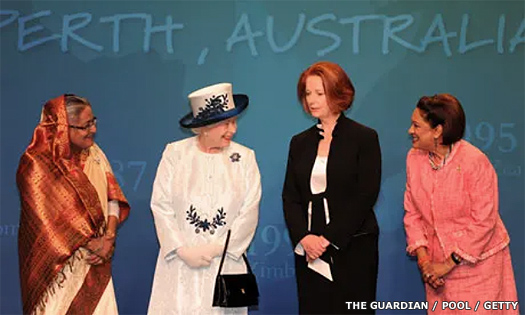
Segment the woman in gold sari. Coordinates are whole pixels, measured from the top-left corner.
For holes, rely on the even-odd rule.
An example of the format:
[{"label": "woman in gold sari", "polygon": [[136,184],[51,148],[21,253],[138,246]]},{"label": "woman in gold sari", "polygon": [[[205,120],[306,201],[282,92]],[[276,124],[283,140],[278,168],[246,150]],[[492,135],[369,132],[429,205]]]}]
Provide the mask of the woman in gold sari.
[{"label": "woman in gold sari", "polygon": [[17,183],[20,194],[21,206],[20,228],[18,238],[21,287],[24,314],[118,314],[111,274],[111,262],[118,224],[127,218],[130,208],[112,172],[109,162],[100,148],[95,144],[96,122],[90,104],[86,99],[73,95],[63,95],[47,102],[44,106],[39,124],[35,129],[31,143],[21,157],[17,173]]}]

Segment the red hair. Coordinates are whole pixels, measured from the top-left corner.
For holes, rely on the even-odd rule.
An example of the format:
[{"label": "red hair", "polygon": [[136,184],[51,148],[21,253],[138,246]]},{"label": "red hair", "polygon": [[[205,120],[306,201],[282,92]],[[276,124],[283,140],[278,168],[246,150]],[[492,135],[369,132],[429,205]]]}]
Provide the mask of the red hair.
[{"label": "red hair", "polygon": [[338,113],[347,110],[352,104],[354,99],[355,91],[354,87],[350,79],[343,69],[338,64],[326,61],[322,61],[313,64],[305,70],[302,73],[297,84],[297,96],[302,105],[304,110],[308,113],[310,112],[306,103],[306,81],[309,76],[319,76],[322,80],[327,100],[328,105],[333,112]]}]

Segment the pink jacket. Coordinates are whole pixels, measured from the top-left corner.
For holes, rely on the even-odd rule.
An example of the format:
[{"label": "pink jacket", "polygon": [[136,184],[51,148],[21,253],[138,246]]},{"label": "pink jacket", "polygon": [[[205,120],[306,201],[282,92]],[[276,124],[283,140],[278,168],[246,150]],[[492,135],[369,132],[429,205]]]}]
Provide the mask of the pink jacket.
[{"label": "pink jacket", "polygon": [[406,165],[407,179],[404,200],[405,215],[404,222],[407,239],[407,250],[412,256],[417,248],[421,246],[429,247],[429,239],[435,235],[442,250],[445,255],[442,259],[446,259],[453,251],[468,262],[473,264],[490,256],[506,247],[509,243],[509,237],[498,211],[498,189],[497,176],[491,163],[484,153],[466,141],[460,139],[454,146],[444,166],[439,170],[433,170],[430,165],[427,151],[412,149],[408,152]]}]

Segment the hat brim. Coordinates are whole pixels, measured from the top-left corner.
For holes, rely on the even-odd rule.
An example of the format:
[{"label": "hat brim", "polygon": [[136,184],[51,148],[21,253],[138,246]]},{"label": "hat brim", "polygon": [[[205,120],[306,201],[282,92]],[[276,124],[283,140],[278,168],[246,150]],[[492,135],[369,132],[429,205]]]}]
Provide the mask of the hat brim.
[{"label": "hat brim", "polygon": [[202,127],[216,123],[233,117],[238,115],[246,109],[249,103],[249,99],[247,95],[241,94],[235,94],[233,95],[235,106],[235,108],[221,113],[212,117],[210,117],[204,120],[200,119],[195,119],[192,112],[184,116],[179,122],[182,127],[187,128],[197,128]]}]

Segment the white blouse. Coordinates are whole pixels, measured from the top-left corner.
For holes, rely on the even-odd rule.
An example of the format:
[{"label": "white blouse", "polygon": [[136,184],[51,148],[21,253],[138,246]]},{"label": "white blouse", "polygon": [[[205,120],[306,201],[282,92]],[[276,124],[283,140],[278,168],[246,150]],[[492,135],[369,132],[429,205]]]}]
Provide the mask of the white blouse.
[{"label": "white blouse", "polygon": [[[323,193],[326,189],[327,184],[326,171],[328,156],[320,156],[318,155],[315,160],[311,175],[310,182],[310,187],[312,194],[318,194]],[[328,205],[326,198],[323,198],[324,210],[325,212],[326,224],[329,224],[330,220]],[[311,200],[308,205],[308,230],[311,231],[312,205]],[[300,243],[298,243],[294,251],[299,255],[305,255],[305,251]]]},{"label": "white blouse", "polygon": [[313,194],[318,194],[324,192],[326,189],[326,168],[328,157],[326,156],[317,156],[313,167],[311,176],[310,183],[311,190]]}]

